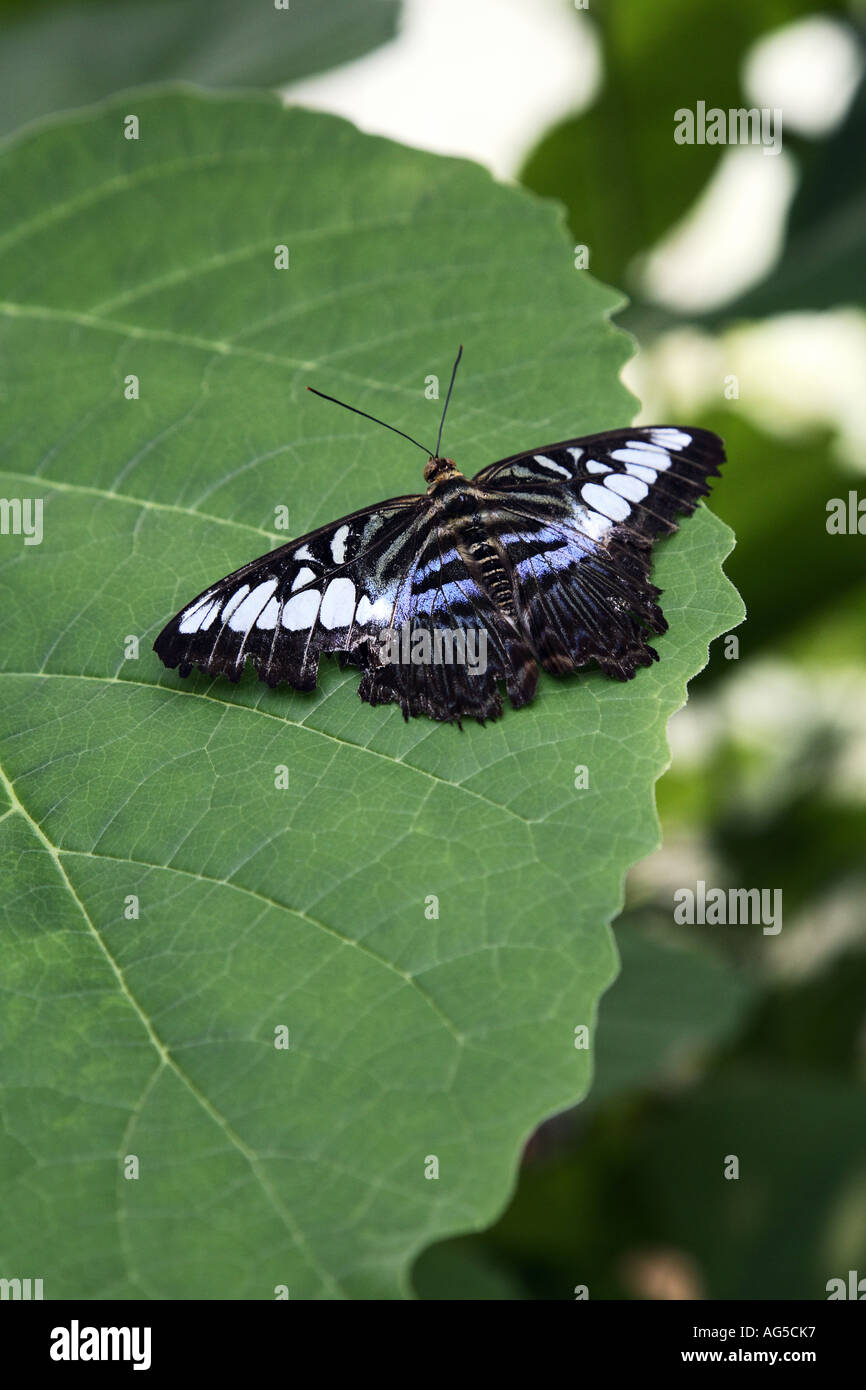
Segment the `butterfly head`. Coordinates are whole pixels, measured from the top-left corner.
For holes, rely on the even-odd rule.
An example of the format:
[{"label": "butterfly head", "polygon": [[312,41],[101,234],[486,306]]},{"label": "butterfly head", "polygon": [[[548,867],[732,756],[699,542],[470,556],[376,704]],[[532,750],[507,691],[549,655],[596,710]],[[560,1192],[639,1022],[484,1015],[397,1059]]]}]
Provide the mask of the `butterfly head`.
[{"label": "butterfly head", "polygon": [[428,494],[443,483],[450,481],[457,477],[461,476],[452,459],[438,456],[431,456],[424,468],[424,478],[428,485]]}]

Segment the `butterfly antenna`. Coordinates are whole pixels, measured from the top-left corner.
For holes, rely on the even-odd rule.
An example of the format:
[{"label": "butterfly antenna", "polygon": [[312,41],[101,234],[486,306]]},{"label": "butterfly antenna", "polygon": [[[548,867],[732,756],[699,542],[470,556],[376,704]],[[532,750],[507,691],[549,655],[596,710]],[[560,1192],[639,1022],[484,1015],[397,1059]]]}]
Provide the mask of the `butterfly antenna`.
[{"label": "butterfly antenna", "polygon": [[436,452],[435,457],[439,458],[439,451],[445,419],[453,388],[457,369],[461,359],[463,350],[463,346],[461,343],[452,371],[451,378],[441,419],[437,441]]},{"label": "butterfly antenna", "polygon": [[376,423],[388,429],[413,443],[429,456],[432,456],[430,450],[406,433],[361,410],[324,393],[308,385],[307,390],[326,400],[337,404],[348,410]]}]

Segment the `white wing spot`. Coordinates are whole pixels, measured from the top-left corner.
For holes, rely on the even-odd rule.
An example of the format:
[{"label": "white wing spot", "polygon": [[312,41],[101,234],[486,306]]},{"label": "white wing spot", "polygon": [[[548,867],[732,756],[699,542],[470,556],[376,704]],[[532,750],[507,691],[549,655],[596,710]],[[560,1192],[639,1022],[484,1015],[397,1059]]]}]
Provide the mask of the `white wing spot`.
[{"label": "white wing spot", "polygon": [[620,496],[632,502],[639,502],[645,498],[650,490],[648,484],[637,477],[627,474],[613,474],[605,479],[605,486]]},{"label": "white wing spot", "polygon": [[671,461],[667,450],[659,444],[650,441],[646,439],[637,439],[635,440],[627,440],[624,446],[628,449],[642,451],[653,456],[661,455],[667,461],[652,464],[660,468],[665,468],[669,466]]},{"label": "white wing spot", "polygon": [[582,447],[571,446],[566,450],[572,457],[575,463],[579,462],[585,451]]},{"label": "white wing spot", "polygon": [[642,480],[651,485],[657,481],[657,473],[655,469],[648,464],[630,463],[626,463],[626,473]]},{"label": "white wing spot", "polygon": [[613,451],[611,456],[620,462],[640,464],[658,471],[666,471],[671,465],[671,459],[668,453],[657,446],[640,447],[630,442],[627,447]]},{"label": "white wing spot", "polygon": [[277,580],[275,578],[257,585],[238,606],[234,608],[229,619],[228,624],[231,630],[239,632],[247,632],[254,624],[267,600],[271,598],[277,586]]},{"label": "white wing spot", "polygon": [[250,586],[245,584],[233,594],[225,605],[222,611],[222,618],[223,624],[229,623],[231,617],[242,602],[250,590]]},{"label": "white wing spot", "polygon": [[212,603],[212,591],[210,591],[182,614],[178,629],[180,633],[188,634],[199,630],[203,616]]},{"label": "white wing spot", "polygon": [[372,604],[366,594],[362,596],[357,606],[356,619],[357,623],[361,625],[368,623],[372,620],[385,619],[389,617],[393,603],[387,597],[379,596]]},{"label": "white wing spot", "polygon": [[594,510],[586,509],[580,509],[578,522],[580,530],[594,540],[602,540],[611,528],[611,520],[607,517]]},{"label": "white wing spot", "polygon": [[652,440],[664,448],[678,450],[685,449],[692,441],[692,436],[675,428],[664,427],[659,429],[652,429],[651,434]]},{"label": "white wing spot", "polygon": [[355,607],[355,586],[349,578],[342,577],[332,580],[325,593],[321,608],[320,621],[325,628],[330,629],[345,627],[351,623]]},{"label": "white wing spot", "polygon": [[343,564],[345,560],[345,548],[349,533],[349,529],[348,525],[342,525],[334,534],[331,543],[331,550],[334,561],[337,565]]},{"label": "white wing spot", "polygon": [[606,486],[593,483],[583,484],[581,491],[582,499],[593,509],[600,512],[614,522],[624,521],[630,513],[631,507],[625,499],[610,491]]},{"label": "white wing spot", "polygon": [[297,560],[311,560],[315,558],[311,553],[306,545],[303,545],[294,552],[293,558]]},{"label": "white wing spot", "polygon": [[545,455],[535,453],[534,457],[537,462],[546,468],[570,479],[572,475],[567,469]]},{"label": "white wing spot", "polygon": [[256,627],[265,630],[273,630],[276,626],[279,613],[279,601],[274,597],[272,597],[259,615],[256,621]]},{"label": "white wing spot", "polygon": [[283,608],[281,619],[282,626],[291,631],[297,631],[310,626],[314,623],[319,609],[321,595],[318,590],[307,589],[292,597],[286,602]]},{"label": "white wing spot", "polygon": [[307,566],[301,568],[295,578],[291,586],[292,592],[308,584],[311,580],[315,578],[315,572]]},{"label": "white wing spot", "polygon": [[609,466],[594,459],[587,459],[585,466],[588,472],[592,474],[604,474],[612,471]]},{"label": "white wing spot", "polygon": [[220,609],[220,601],[216,600],[211,605],[208,611],[199,624],[199,631],[206,631],[210,628]]}]

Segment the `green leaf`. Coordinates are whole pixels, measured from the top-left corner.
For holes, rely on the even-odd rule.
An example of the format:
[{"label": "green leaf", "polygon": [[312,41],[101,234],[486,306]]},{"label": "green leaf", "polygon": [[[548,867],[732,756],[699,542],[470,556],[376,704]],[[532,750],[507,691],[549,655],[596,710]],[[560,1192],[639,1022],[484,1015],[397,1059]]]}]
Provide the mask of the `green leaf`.
[{"label": "green leaf", "polygon": [[216,85],[284,85],[361,56],[394,36],[399,4],[394,0],[294,0],[287,9],[276,9],[272,0],[250,5],[231,0],[66,0],[24,5],[5,0],[0,6],[3,34],[0,49],[0,132],[6,132],[44,114],[97,100],[137,83],[181,80]]},{"label": "green leaf", "polygon": [[[665,725],[715,635],[740,621],[742,606],[720,569],[731,533],[704,507],[657,553],[669,631],[657,644],[662,660],[624,687],[599,676],[542,683],[536,703],[489,726],[456,730],[359,702],[355,677],[324,661],[314,695],[166,674],[149,648],[164,620],[204,584],[275,544],[274,507],[289,504],[295,534],[362,504],[421,486],[419,456],[401,441],[304,393],[310,381],[420,434],[435,427],[441,402],[426,398],[425,379],[448,371],[459,339],[466,352],[450,418],[449,448],[468,472],[523,445],[625,423],[635,407],[617,378],[630,343],[607,319],[619,297],[574,268],[560,212],[466,164],[409,150],[267,98],[219,99],[143,92],[23,138],[4,152],[2,176],[15,210],[0,248],[2,350],[6,385],[3,496],[45,498],[43,544],[0,537],[4,620],[0,753],[8,804],[0,829],[5,939],[0,1247],[6,1267],[50,1270],[45,1296],[273,1297],[406,1296],[411,1256],[438,1238],[487,1224],[504,1205],[523,1140],[543,1117],[576,1101],[589,1084],[589,1054],[573,1044],[616,969],[608,922],[621,906],[623,872],[658,843],[652,784],[666,765]],[[123,114],[140,115],[140,141],[123,139]],[[290,270],[274,269],[274,245],[290,246]],[[576,764],[590,768],[590,788],[574,790]],[[139,659],[124,659],[127,636],[141,636]],[[141,398],[125,400],[124,379],[136,375]],[[439,1180],[424,1178],[428,1155],[439,1158]],[[274,787],[279,765],[290,768],[289,790]],[[290,1049],[274,1048],[278,1027],[289,1029]]]},{"label": "green leaf", "polygon": [[517,1301],[527,1297],[526,1292],[512,1275],[472,1247],[471,1242],[457,1240],[434,1246],[424,1253],[413,1271],[413,1284],[417,1297],[431,1301]]}]

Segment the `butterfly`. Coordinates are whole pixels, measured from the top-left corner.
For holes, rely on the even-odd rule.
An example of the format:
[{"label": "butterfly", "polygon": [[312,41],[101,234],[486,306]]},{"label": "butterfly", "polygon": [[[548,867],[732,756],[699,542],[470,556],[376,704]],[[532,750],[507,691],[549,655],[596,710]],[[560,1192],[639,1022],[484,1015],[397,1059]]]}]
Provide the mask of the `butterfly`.
[{"label": "butterfly", "polygon": [[[164,664],[186,677],[194,668],[238,682],[248,659],[269,687],[285,681],[299,691],[315,689],[321,654],[336,653],[341,665],[361,668],[359,696],[371,705],[396,703],[406,719],[420,715],[456,723],[469,716],[483,723],[502,714],[501,683],[515,709],[528,704],[535,693],[540,668],[561,677],[593,662],[609,677],[626,681],[659,657],[647,638],[667,628],[650,575],[652,543],[677,529],[676,517],[691,515],[725,458],[722,440],[708,430],[670,426],[631,426],[542,446],[501,459],[467,479],[439,449],[462,346],[454,365],[434,451],[390,425],[384,425],[429,454],[424,470],[427,494],[400,496],[360,509],[255,559],[210,586],[171,619],[153,645]],[[348,405],[347,409],[379,424],[386,423]]]}]

